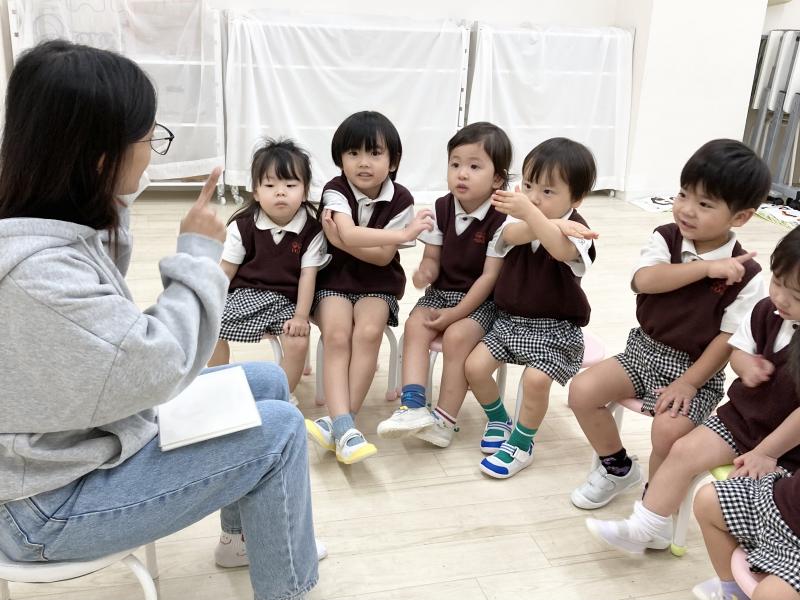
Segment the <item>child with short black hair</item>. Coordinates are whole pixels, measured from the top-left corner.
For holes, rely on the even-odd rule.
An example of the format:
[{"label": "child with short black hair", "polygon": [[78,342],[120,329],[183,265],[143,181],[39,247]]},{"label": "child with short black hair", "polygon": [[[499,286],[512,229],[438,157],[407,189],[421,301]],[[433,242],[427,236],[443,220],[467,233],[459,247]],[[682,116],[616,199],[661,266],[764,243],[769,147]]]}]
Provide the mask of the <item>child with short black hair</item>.
[{"label": "child with short black hair", "polygon": [[228,363],[230,358],[229,341],[257,343],[267,334],[280,336],[283,355],[281,365],[287,376],[290,392],[294,390],[300,379],[308,350],[310,331],[309,318],[317,274],[330,260],[322,227],[315,218],[308,197],[312,176],[309,156],[289,139],[268,140],[254,152],[251,168],[253,192],[251,200],[232,215],[228,221],[225,245],[221,265],[230,281],[220,333],[220,339],[208,364],[214,366]]},{"label": "child with short black hair", "polygon": [[[435,201],[435,226],[431,232],[423,232],[418,238],[426,245],[422,260],[413,277],[414,285],[419,288],[427,287],[424,295],[417,303],[405,324],[403,342],[403,383],[401,405],[391,416],[378,425],[378,435],[387,438],[396,438],[412,434],[439,447],[448,447],[457,428],[456,419],[467,391],[464,363],[470,352],[491,327],[496,314],[491,296],[503,260],[494,249],[505,216],[491,206],[492,193],[507,186],[512,153],[511,142],[504,131],[492,123],[476,122],[463,127],[449,140],[447,182],[451,192]],[[442,337],[443,370],[438,401],[432,413],[426,406],[426,395],[432,392],[424,387],[428,378],[430,345],[438,336]]]},{"label": "child with short black hair", "polygon": [[374,375],[381,341],[386,325],[398,325],[399,299],[404,292],[405,278],[398,249],[413,246],[416,238],[423,231],[431,229],[431,211],[423,210],[414,215],[412,194],[395,180],[402,153],[400,135],[390,120],[378,112],[364,111],[349,116],[337,129],[332,139],[331,150],[333,161],[343,172],[325,185],[320,206],[323,229],[331,247],[332,261],[319,277],[313,310],[321,331],[324,348],[323,384],[329,415],[306,423],[309,436],[327,450],[335,451],[338,460],[346,464],[358,462],[375,454],[377,450],[355,426],[355,417],[363,403]]},{"label": "child with short black hair", "polygon": [[[536,146],[524,159],[522,191],[509,192],[498,190],[491,199],[495,209],[509,216],[502,227],[498,251],[506,256],[493,294],[499,313],[491,329],[467,358],[466,378],[489,420],[480,443],[481,450],[489,455],[480,462],[482,473],[497,478],[509,478],[531,463],[535,435],[546,413],[550,387],[554,380],[563,385],[578,372],[582,362],[584,346],[581,328],[589,322],[590,305],[579,283],[596,256],[592,238],[596,236],[576,210],[595,182],[596,168],[591,152],[581,144],[565,138],[552,138]],[[513,423],[505,409],[492,374],[503,362],[524,365],[522,406],[517,422]]]}]

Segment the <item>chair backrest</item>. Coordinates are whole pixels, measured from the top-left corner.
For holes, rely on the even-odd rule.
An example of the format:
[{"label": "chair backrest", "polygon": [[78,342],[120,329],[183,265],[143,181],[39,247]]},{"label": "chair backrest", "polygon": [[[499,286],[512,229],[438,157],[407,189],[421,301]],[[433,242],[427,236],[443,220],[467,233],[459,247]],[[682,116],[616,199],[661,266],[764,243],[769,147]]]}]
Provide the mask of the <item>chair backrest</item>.
[{"label": "chair backrest", "polygon": [[604,360],[606,353],[606,349],[604,344],[601,339],[596,336],[587,329],[583,329],[584,343],[584,355],[581,367],[582,369],[588,368]]}]

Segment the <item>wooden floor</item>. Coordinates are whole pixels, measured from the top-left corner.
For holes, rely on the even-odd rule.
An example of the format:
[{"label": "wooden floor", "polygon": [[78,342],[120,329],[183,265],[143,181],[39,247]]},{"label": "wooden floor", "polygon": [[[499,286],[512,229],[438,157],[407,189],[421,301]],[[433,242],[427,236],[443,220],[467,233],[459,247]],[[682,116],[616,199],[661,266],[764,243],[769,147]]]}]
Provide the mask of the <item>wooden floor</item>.
[{"label": "wooden floor", "polygon": [[[375,433],[377,424],[397,406],[384,401],[389,350],[383,346],[378,373],[359,419],[358,426],[380,448],[378,456],[348,468],[314,446],[309,447],[316,533],[327,545],[331,556],[320,564],[320,583],[309,598],[313,600],[392,600],[617,599],[684,600],[692,597],[690,590],[695,583],[713,575],[695,522],[689,527],[689,552],[680,560],[663,551],[638,560],[604,549],[583,527],[587,512],[572,507],[568,495],[587,473],[591,452],[566,404],[566,390],[554,385],[548,414],[538,435],[533,465],[508,481],[490,480],[476,468],[482,456],[477,446],[485,419],[475,399],[469,394],[459,417],[460,431],[449,449],[437,449],[418,440],[380,440]],[[600,236],[597,262],[583,282],[593,308],[590,328],[605,341],[609,354],[622,350],[628,331],[635,324],[634,299],[628,284],[640,248],[654,227],[671,220],[671,214],[650,214],[614,198],[599,196],[588,199],[580,210]],[[219,530],[215,514],[191,527],[158,542],[160,600],[217,600],[253,598],[246,569],[217,569],[212,556]],[[128,280],[136,300],[143,309],[153,302],[161,290],[156,261],[173,251],[179,220],[189,205],[189,196],[169,197],[163,194],[147,196],[135,204],[133,222],[136,249]],[[115,566],[82,579],[47,585],[12,585],[12,597],[72,600],[138,600],[142,593],[126,569]],[[769,253],[786,230],[754,217],[738,234],[745,248],[759,252],[758,260],[768,273]],[[649,418],[628,413],[623,428],[624,445],[646,465],[649,454]],[[314,376],[304,378],[297,390],[301,409],[308,418],[323,416],[324,410],[314,406]],[[640,491],[631,491],[592,515],[606,517],[626,516]],[[272,359],[267,345],[232,344],[234,360]],[[510,367],[506,406],[511,410],[521,367]],[[401,305],[401,325],[420,293],[410,285]],[[409,275],[423,253],[420,245],[401,254]],[[230,204],[219,210],[226,218],[233,208]]]}]

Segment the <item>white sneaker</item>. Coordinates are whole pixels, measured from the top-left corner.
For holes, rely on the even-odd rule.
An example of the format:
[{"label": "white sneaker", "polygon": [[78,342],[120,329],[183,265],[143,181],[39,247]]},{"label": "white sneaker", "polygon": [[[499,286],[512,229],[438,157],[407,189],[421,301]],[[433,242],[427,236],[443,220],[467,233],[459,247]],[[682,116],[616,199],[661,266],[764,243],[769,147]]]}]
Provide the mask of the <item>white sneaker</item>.
[{"label": "white sneaker", "polygon": [[[225,568],[231,568],[249,566],[249,562],[243,534],[230,534],[223,531],[220,536],[220,540],[215,550],[215,563],[219,566]],[[319,540],[315,538],[317,557],[320,562],[328,556],[328,552],[325,546]]]},{"label": "white sneaker", "polygon": [[335,451],[335,446],[332,429],[332,421],[329,416],[325,416],[314,421],[305,418],[305,424],[308,436],[312,439],[324,449],[330,451]]},{"label": "white sneaker", "polygon": [[[337,460],[348,465],[362,461],[376,454],[378,450],[373,444],[369,443],[360,431],[353,427],[345,432],[343,436],[336,442],[335,448]],[[354,440],[353,444],[347,444]]]},{"label": "white sneaker", "polygon": [[[481,461],[480,466],[480,470],[487,475],[496,478],[504,479],[510,477],[531,464],[534,445],[532,443],[527,451],[507,443],[503,443],[494,455],[488,456]],[[512,463],[506,463],[496,456],[501,450],[512,456]]]},{"label": "white sneaker", "polygon": [[671,545],[672,529],[671,518],[661,530],[652,535],[646,532],[638,513],[645,510],[641,503],[637,501],[634,506],[634,513],[627,520],[610,520],[586,519],[586,526],[595,537],[607,545],[630,554],[640,555],[647,549],[665,550]]},{"label": "white sneaker", "polygon": [[420,439],[438,447],[445,448],[449,446],[455,433],[459,430],[458,426],[447,421],[434,413],[433,416],[434,420],[434,424],[415,433],[414,436]]},{"label": "white sneaker", "polygon": [[391,416],[380,423],[377,428],[377,432],[380,437],[388,439],[392,439],[404,437],[415,433],[424,428],[433,425],[435,419],[427,407],[412,408],[402,405],[395,410]]},{"label": "white sneaker", "polygon": [[606,505],[615,497],[629,488],[641,483],[641,472],[637,461],[632,461],[632,465],[628,473],[623,476],[616,476],[608,473],[602,464],[588,474],[587,478],[578,488],[574,489],[570,497],[572,504],[579,508],[589,510],[599,508]]}]

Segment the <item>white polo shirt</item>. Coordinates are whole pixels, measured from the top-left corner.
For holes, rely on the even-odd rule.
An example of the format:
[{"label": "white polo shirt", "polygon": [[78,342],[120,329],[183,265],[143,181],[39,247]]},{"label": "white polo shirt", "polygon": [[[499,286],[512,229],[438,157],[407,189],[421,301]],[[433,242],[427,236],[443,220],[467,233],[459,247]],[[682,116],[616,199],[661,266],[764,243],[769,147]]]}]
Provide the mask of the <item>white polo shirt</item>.
[{"label": "white polo shirt", "polygon": [[[491,199],[488,199],[473,211],[468,213],[454,196],[453,200],[455,208],[455,221],[454,225],[457,236],[461,236],[474,221],[483,221],[491,207]],[[434,226],[431,231],[424,231],[419,235],[417,239],[426,244],[442,246],[443,242],[444,233],[436,220],[436,212],[434,209],[433,214]],[[503,255],[499,254],[495,249],[499,235],[500,229],[499,227],[487,246],[486,255],[490,257],[502,258]]]},{"label": "white polo shirt", "polygon": [[[734,347],[750,354],[755,354],[756,350],[756,343],[752,334],[751,321],[752,308],[750,312],[741,323],[734,334],[729,338],[728,344]],[[789,320],[784,320],[774,342],[773,352],[777,353],[787,346],[795,332],[800,325],[799,321]],[[777,310],[773,313],[778,315]]]}]

